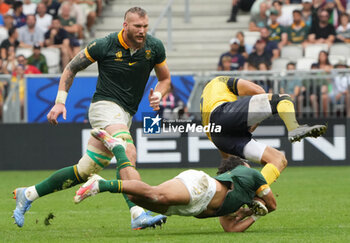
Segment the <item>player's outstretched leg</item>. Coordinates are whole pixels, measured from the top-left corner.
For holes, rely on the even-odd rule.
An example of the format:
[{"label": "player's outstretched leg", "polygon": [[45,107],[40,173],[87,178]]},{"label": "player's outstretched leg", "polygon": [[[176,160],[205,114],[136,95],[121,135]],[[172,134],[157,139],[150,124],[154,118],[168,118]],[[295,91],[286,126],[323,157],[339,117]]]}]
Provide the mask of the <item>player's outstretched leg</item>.
[{"label": "player's outstretched leg", "polygon": [[[88,197],[93,196],[99,193],[108,191],[112,193],[122,193],[123,185],[122,187],[123,180],[112,180],[108,181],[104,179],[100,176],[95,174],[90,177],[88,181],[76,191],[76,194],[74,198],[75,203],[79,203]],[[141,221],[134,224],[133,230],[143,229],[149,227],[154,227],[157,225],[161,225],[166,222],[167,217],[161,214],[154,216],[152,216],[150,211],[143,213],[137,218],[133,221]],[[136,182],[141,183],[141,180]]]},{"label": "player's outstretched leg", "polygon": [[289,95],[280,95],[274,94],[276,95],[270,95],[270,102],[272,110],[272,114],[278,113],[278,114],[285,124],[288,131],[288,137],[291,142],[301,141],[300,140],[306,137],[318,137],[324,134],[327,130],[327,126],[323,125],[307,126],[309,125],[299,125],[296,119],[294,103],[293,102]]},{"label": "player's outstretched leg", "polygon": [[[108,149],[114,154],[117,161],[117,168],[124,169],[130,169],[135,170],[135,169],[127,157],[125,153],[126,143],[123,139],[113,137],[108,133],[104,130],[96,128],[91,131],[91,135],[102,142],[105,146]],[[166,216],[160,215],[152,216],[150,211],[145,213],[143,209],[139,216],[135,218],[132,218],[131,222],[131,226],[133,230],[143,229],[149,227],[153,227],[156,225],[160,225],[166,222]]]}]

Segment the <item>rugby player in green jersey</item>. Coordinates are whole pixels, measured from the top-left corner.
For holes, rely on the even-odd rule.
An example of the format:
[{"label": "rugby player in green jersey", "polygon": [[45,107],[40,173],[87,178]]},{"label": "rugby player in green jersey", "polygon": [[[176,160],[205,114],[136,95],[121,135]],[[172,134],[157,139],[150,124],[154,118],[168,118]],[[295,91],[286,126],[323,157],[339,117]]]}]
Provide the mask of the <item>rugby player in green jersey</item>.
[{"label": "rugby player in green jersey", "polygon": [[[64,70],[61,77],[55,104],[47,116],[48,121],[56,126],[58,116],[62,115],[66,119],[65,101],[69,90],[77,73],[97,61],[99,74],[96,88],[89,111],[89,120],[92,128],[103,128],[114,137],[127,143],[126,152],[128,160],[117,164],[117,178],[125,180],[140,180],[140,174],[134,169],[136,158],[136,149],[129,131],[133,116],[136,112],[143,95],[146,84],[149,78],[150,72],[154,69],[158,79],[158,83],[155,90],[151,89],[149,96],[150,105],[154,110],[158,110],[161,97],[167,93],[170,87],[170,73],[166,61],[165,49],[161,41],[147,34],[148,26],[148,17],[146,11],[138,7],[134,7],[125,12],[123,28],[120,32],[113,33],[103,38],[94,40],[69,63]],[[31,203],[38,198],[57,191],[69,188],[86,181],[90,174],[97,173],[110,163],[113,156],[119,157],[119,153],[112,153],[98,140],[92,137],[89,140],[86,152],[76,165],[60,169],[43,181],[33,186],[15,189],[16,207],[14,213],[15,223],[21,228],[24,223],[24,214],[31,207]],[[163,214],[154,217],[132,202],[125,196],[128,205],[131,213],[131,223],[132,229],[140,229],[162,224],[166,218]]]},{"label": "rugby player in green jersey", "polygon": [[[137,204],[152,211],[167,215],[193,216],[199,218],[220,217],[220,222],[224,230],[228,232],[242,232],[254,223],[258,217],[263,215],[276,209],[276,202],[272,192],[265,179],[259,171],[249,168],[249,165],[242,159],[236,156],[231,156],[227,159],[224,159],[218,170],[218,176],[213,178],[202,171],[194,170],[188,170],[181,173],[176,177],[157,186],[151,186],[139,180],[106,180],[96,174],[91,177],[76,193],[74,199],[77,204],[88,197],[98,193],[108,191],[114,193],[124,193],[128,194],[131,200]],[[105,130],[98,129],[94,129],[90,132],[95,138],[101,141],[112,151],[119,151],[118,162],[128,161],[126,154],[122,155],[125,147],[126,143],[110,136]],[[250,208],[242,208],[246,203]]]}]

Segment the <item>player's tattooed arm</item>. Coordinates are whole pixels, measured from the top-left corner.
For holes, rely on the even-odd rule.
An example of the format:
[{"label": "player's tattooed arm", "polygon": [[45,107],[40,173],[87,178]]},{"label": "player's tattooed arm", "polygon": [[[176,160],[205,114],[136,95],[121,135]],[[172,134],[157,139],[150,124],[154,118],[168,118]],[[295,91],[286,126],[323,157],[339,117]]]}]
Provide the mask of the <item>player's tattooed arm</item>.
[{"label": "player's tattooed arm", "polygon": [[86,56],[84,50],[82,50],[69,62],[65,68],[61,78],[60,85],[64,83],[64,90],[68,91],[70,88],[77,73],[78,72],[84,69],[93,63]]}]

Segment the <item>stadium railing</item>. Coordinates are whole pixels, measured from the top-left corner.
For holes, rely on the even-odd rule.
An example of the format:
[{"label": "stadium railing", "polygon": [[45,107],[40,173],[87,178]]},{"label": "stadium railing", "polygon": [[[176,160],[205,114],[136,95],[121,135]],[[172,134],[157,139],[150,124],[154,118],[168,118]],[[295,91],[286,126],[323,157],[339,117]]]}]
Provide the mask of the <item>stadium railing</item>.
[{"label": "stadium railing", "polygon": [[[172,31],[173,33],[172,26],[172,5],[174,1],[175,0],[169,0],[166,6],[163,10],[155,23],[152,28],[150,32],[151,35],[155,36],[157,28],[163,19],[163,18],[167,16],[167,50],[170,51],[172,50]],[[184,3],[185,8],[184,17],[185,23],[189,23],[190,21],[190,7],[189,0],[185,0],[185,5]]]},{"label": "stadium railing", "polygon": [[[20,123],[21,121],[21,112],[20,91],[20,83],[18,82],[11,82],[11,76],[9,75],[0,75],[0,79],[2,80],[6,80],[8,82],[9,88],[8,93],[5,99],[3,107],[3,122],[6,123]],[[24,107],[24,111],[26,110]]]}]

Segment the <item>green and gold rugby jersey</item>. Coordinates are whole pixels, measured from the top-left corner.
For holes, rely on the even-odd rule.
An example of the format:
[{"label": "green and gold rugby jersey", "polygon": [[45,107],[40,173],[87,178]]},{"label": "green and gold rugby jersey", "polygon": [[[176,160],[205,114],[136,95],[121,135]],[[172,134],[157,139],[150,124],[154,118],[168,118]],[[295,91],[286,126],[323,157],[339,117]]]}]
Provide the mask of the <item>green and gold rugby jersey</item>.
[{"label": "green and gold rugby jersey", "polygon": [[123,30],[118,33],[114,32],[103,38],[92,41],[85,49],[85,54],[88,59],[93,62],[97,61],[99,73],[96,90],[93,97],[92,102],[104,100],[115,102],[132,115],[136,113],[139,104],[142,98],[146,84],[149,78],[151,72],[155,65],[161,65],[165,64],[166,58],[164,46],[161,41],[147,34],[144,47],[138,50],[132,55],[129,47],[124,41],[122,36]]},{"label": "green and gold rugby jersey", "polygon": [[220,209],[217,211],[215,216],[222,216],[227,215],[236,211],[243,205],[246,204],[251,203],[256,194],[260,191],[268,187],[266,180],[260,172],[254,169],[239,165],[235,169],[226,172],[213,178],[221,182],[228,182],[233,184],[233,190],[228,192],[224,201]]}]

